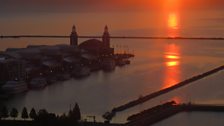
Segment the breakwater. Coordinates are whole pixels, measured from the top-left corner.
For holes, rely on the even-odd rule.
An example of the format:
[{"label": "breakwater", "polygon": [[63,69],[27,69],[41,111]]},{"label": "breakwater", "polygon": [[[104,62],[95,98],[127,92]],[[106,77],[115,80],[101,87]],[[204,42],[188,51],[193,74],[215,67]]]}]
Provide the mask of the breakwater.
[{"label": "breakwater", "polygon": [[223,70],[224,69],[224,65],[220,66],[207,72],[194,76],[181,82],[176,84],[176,85],[160,90],[150,94],[142,97],[138,99],[131,101],[125,104],[118,107],[113,108],[111,112],[108,112],[103,115],[103,119],[104,118],[107,120],[112,120],[112,118],[117,114],[115,113],[120,112],[136,106],[143,103],[148,101],[154,98],[167,93],[177,89],[184,86],[191,84],[191,83],[199,80],[216,73]]},{"label": "breakwater", "polygon": [[172,102],[168,102],[164,104],[153,107],[147,110],[145,110],[137,114],[132,115],[127,118],[128,122],[125,124],[128,126],[147,126],[151,125],[168,118],[178,113],[183,112],[193,112],[197,111],[204,112],[224,112],[224,104],[223,106],[219,105],[215,105],[197,104],[193,104],[189,103],[185,104],[176,104],[173,100]]}]

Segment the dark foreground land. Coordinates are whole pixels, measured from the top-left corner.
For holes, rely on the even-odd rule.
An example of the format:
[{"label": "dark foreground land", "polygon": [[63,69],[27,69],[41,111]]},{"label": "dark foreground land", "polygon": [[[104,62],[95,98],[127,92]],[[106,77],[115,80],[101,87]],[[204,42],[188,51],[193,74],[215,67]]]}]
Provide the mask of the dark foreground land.
[{"label": "dark foreground land", "polygon": [[186,103],[188,104],[178,104],[174,101],[170,101],[172,102],[167,102],[163,104],[150,108],[139,113],[135,114],[132,115],[127,118],[127,123],[120,124],[116,124],[99,122],[95,122],[77,121],[73,119],[65,118],[51,118],[53,117],[40,118],[37,120],[0,120],[0,126],[149,126],[154,124],[163,120],[171,117],[178,113],[183,112],[193,112],[197,111],[206,112],[224,112],[224,106],[216,105],[196,104]]}]

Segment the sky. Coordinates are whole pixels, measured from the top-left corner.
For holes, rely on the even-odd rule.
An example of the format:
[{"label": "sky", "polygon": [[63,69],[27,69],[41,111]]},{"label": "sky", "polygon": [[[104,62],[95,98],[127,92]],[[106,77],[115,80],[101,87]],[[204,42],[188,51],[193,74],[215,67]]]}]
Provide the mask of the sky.
[{"label": "sky", "polygon": [[[61,34],[70,28],[72,24],[77,24],[78,26],[82,26],[83,31],[87,31],[88,28],[95,26],[91,29],[96,29],[96,31],[88,31],[92,33],[97,31],[101,31],[102,25],[109,24],[113,25],[113,29],[117,29],[122,28],[124,29],[131,28],[135,30],[138,28],[144,30],[146,26],[154,26],[158,29],[167,27],[167,25],[174,29],[180,26],[191,27],[188,25],[195,24],[202,24],[200,17],[206,18],[209,14],[211,18],[215,18],[211,20],[218,21],[217,17],[219,18],[220,22],[223,21],[223,11],[217,11],[220,12],[216,15],[213,15],[217,13],[211,13],[211,14],[203,10],[214,10],[221,9],[224,4],[224,0],[0,0],[0,29],[2,34],[19,34],[34,33],[39,34],[40,32],[44,32],[41,26],[48,24],[48,29],[53,29],[46,31],[48,34],[57,31],[57,34]],[[194,11],[189,14],[184,12],[184,10],[193,10],[191,9],[200,10],[196,13]],[[64,24],[56,30],[54,29],[62,24]],[[210,27],[217,27],[217,23],[213,23],[216,25]],[[206,23],[207,19],[202,21]],[[17,29],[12,31],[12,28]],[[64,27],[66,23],[68,26]],[[113,12],[108,14],[107,12]],[[91,22],[87,21],[91,19]],[[193,23],[195,22],[201,22],[199,23]],[[63,28],[65,30],[59,30]],[[138,13],[131,13],[136,12]]]},{"label": "sky", "polygon": [[224,1],[222,0],[0,0],[0,13],[15,13],[22,12],[20,13],[35,12],[77,12],[102,11],[134,11],[141,10],[160,9],[165,6],[171,6],[168,4],[176,3],[180,4],[178,6],[182,9],[215,9],[220,8],[224,5]]}]

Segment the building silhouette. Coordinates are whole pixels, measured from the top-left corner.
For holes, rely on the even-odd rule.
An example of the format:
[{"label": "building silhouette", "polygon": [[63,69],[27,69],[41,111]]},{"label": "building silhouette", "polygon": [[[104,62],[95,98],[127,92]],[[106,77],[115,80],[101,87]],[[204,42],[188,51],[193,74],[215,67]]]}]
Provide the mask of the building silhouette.
[{"label": "building silhouette", "polygon": [[81,43],[79,46],[79,49],[81,49],[85,50],[91,54],[97,56],[97,57],[106,56],[110,56],[114,54],[114,48],[111,48],[110,45],[110,35],[108,29],[108,28],[109,27],[105,26],[103,35],[102,37],[102,41],[101,41],[97,39],[90,39]]},{"label": "building silhouette", "polygon": [[70,45],[76,47],[78,46],[78,35],[77,34],[75,25],[73,25],[71,34],[70,35]]},{"label": "building silhouette", "polygon": [[103,34],[102,39],[104,46],[104,48],[110,48],[110,35],[108,30],[108,26],[106,25],[104,29],[104,33]]}]

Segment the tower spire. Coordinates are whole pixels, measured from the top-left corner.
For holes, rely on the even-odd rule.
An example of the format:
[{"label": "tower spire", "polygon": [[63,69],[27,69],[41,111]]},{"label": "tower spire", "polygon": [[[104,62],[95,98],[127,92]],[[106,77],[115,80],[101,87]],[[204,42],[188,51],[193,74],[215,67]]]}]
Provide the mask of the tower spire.
[{"label": "tower spire", "polygon": [[77,47],[78,45],[78,35],[77,34],[75,25],[72,26],[72,31],[70,35],[70,45],[73,46]]},{"label": "tower spire", "polygon": [[76,33],[76,27],[77,26],[73,25],[72,30],[73,33]]},{"label": "tower spire", "polygon": [[107,33],[108,33],[108,26],[106,25],[104,29],[104,32]]},{"label": "tower spire", "polygon": [[104,48],[110,48],[110,36],[107,24],[104,28],[104,31],[102,39],[104,44]]}]

